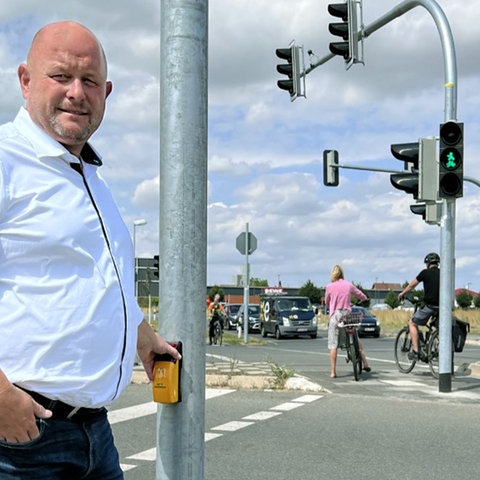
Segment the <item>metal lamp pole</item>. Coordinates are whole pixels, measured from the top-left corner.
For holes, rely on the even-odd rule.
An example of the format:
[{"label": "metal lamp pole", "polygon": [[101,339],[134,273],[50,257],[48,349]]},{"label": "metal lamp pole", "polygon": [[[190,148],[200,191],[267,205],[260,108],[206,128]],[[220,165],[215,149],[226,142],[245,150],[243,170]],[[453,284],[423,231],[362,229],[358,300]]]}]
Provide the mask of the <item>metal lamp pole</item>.
[{"label": "metal lamp pole", "polygon": [[137,300],[138,296],[138,261],[136,253],[136,228],[147,224],[147,221],[144,219],[138,219],[133,221],[133,242],[134,264],[135,286],[135,297]]}]

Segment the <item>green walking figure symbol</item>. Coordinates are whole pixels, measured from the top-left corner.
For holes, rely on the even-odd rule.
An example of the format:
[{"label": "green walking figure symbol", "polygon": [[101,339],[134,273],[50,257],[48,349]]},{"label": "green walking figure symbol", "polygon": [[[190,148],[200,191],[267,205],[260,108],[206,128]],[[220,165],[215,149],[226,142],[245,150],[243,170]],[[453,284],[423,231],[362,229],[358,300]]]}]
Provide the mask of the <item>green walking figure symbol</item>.
[{"label": "green walking figure symbol", "polygon": [[457,165],[454,154],[451,152],[449,152],[447,156],[447,162],[445,166],[445,167],[449,169],[453,169],[457,167]]}]

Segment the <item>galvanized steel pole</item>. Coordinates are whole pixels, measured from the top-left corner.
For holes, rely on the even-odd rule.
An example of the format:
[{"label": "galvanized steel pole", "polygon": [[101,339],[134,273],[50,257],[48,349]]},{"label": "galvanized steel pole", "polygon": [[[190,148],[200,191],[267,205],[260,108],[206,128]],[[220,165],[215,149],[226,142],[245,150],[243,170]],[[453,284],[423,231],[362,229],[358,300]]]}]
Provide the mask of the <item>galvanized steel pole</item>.
[{"label": "galvanized steel pole", "polygon": [[[440,318],[439,375],[439,392],[451,392],[452,360],[452,320],[453,296],[455,280],[455,211],[456,203],[454,198],[442,201],[442,213],[440,239],[441,262],[440,277],[440,297],[439,314]],[[445,94],[444,99],[444,121],[456,120],[457,98],[457,71],[456,58],[453,37],[447,18],[440,6],[435,0],[404,0],[378,19],[361,29],[358,33],[358,39],[366,38],[370,35],[384,26],[388,23],[418,6],[424,7],[431,15],[434,20],[438,30],[442,47],[445,72],[444,83]],[[304,75],[309,73],[318,66],[330,60],[335,56],[329,53],[305,70]]]},{"label": "galvanized steel pole", "polygon": [[205,308],[207,229],[207,126],[208,0],[161,0],[160,95],[160,246],[159,333],[169,341],[183,341],[183,364],[181,384],[181,404],[159,405],[157,413],[157,453],[156,480],[204,480],[205,356]]}]

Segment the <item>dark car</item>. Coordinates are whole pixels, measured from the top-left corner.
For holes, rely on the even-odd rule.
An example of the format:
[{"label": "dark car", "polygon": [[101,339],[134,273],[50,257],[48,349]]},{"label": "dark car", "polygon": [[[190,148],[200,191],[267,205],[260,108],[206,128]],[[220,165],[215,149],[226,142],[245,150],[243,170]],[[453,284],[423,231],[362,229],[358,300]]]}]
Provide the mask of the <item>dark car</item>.
[{"label": "dark car", "polygon": [[[249,304],[248,306],[249,328],[249,332],[260,332],[260,308],[259,304]],[[244,305],[242,304],[239,309],[237,315],[238,322],[243,326],[244,310]]]},{"label": "dark car", "polygon": [[225,307],[226,314],[227,318],[226,325],[225,325],[228,330],[235,329],[237,328],[238,319],[237,317],[238,311],[241,305],[242,304],[226,304]]},{"label": "dark car", "polygon": [[378,320],[368,309],[357,306],[352,307],[352,312],[362,313],[362,318],[361,323],[357,330],[360,337],[371,336],[378,338],[380,335],[381,328]]}]

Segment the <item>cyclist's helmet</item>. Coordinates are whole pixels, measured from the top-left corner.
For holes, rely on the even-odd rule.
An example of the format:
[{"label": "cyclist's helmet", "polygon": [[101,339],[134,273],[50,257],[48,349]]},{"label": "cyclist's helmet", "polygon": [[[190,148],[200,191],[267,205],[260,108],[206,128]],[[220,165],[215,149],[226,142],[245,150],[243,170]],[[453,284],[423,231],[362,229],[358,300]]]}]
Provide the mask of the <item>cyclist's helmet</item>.
[{"label": "cyclist's helmet", "polygon": [[428,265],[435,264],[439,264],[440,262],[440,258],[438,254],[434,252],[427,254],[424,260],[424,263]]}]

